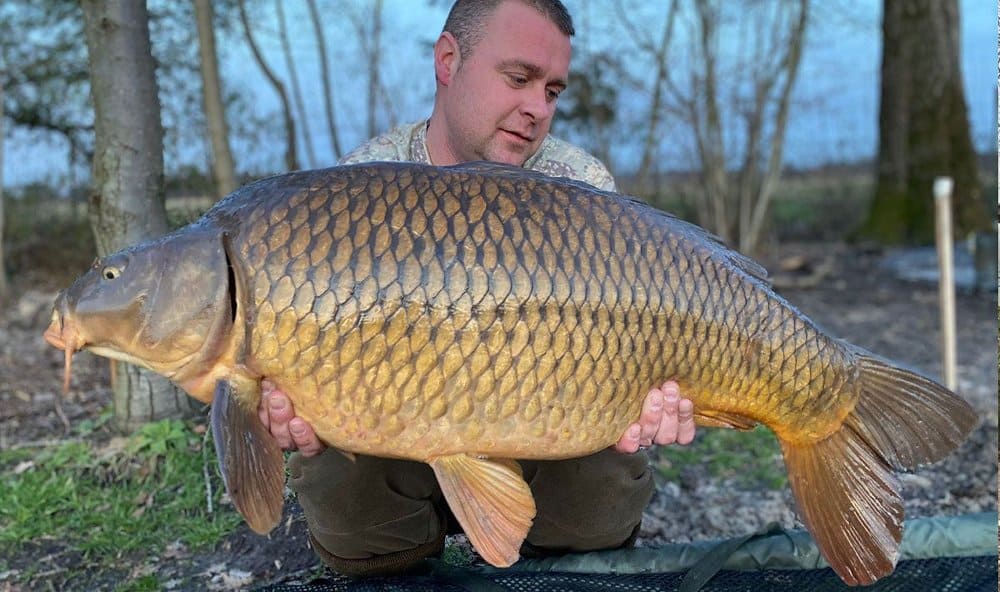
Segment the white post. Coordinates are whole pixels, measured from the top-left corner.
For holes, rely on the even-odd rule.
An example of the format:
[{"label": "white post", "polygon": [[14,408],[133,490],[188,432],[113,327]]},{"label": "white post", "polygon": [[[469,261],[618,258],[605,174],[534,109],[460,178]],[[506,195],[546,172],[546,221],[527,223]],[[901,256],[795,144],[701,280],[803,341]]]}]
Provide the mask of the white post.
[{"label": "white post", "polygon": [[955,292],[953,274],[953,248],[951,200],[953,181],[950,177],[940,177],[935,179],[933,187],[936,209],[936,237],[939,272],[939,293],[942,328],[942,342],[943,370],[945,386],[954,391],[957,387],[956,370],[956,347]]}]

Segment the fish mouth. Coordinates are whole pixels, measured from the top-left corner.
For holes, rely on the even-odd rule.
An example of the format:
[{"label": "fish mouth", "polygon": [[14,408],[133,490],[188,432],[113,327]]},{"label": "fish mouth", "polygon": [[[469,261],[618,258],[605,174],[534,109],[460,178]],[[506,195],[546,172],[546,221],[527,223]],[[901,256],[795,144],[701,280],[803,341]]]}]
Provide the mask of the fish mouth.
[{"label": "fish mouth", "polygon": [[50,325],[43,334],[44,340],[54,347],[64,351],[64,363],[63,394],[68,393],[72,368],[72,357],[75,352],[81,350],[85,343],[79,331],[73,322],[60,312],[60,307],[58,303],[53,311]]}]

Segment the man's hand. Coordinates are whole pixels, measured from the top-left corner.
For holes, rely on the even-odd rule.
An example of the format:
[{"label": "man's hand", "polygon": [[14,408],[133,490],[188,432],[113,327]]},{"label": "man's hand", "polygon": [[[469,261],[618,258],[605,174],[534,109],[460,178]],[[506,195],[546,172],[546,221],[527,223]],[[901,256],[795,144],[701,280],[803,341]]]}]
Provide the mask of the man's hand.
[{"label": "man's hand", "polygon": [[646,396],[639,422],[631,424],[615,446],[615,450],[624,453],[634,453],[640,449],[654,444],[663,445],[676,443],[684,445],[689,443],[694,439],[695,427],[693,412],[693,405],[690,400],[681,398],[679,387],[675,381],[668,381],[661,387],[652,389]]},{"label": "man's hand", "polygon": [[262,384],[262,394],[261,401],[258,407],[258,414],[263,424],[267,427],[282,449],[291,451],[296,449],[304,456],[308,457],[318,455],[327,448],[318,438],[310,425],[304,420],[296,416],[292,403],[285,393],[275,389],[273,384],[265,380]]}]

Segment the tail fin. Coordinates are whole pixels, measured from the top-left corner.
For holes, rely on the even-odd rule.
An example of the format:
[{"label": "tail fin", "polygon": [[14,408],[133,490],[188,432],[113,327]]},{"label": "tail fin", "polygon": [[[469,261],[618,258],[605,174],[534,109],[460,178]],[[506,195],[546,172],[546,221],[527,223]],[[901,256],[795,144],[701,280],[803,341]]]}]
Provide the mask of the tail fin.
[{"label": "tail fin", "polygon": [[891,572],[895,565],[902,533],[903,506],[894,470],[910,469],[941,459],[958,447],[978,421],[975,412],[964,400],[938,384],[915,373],[895,367],[866,353],[858,355],[861,394],[857,405],[837,432],[816,444],[804,445],[781,442],[790,482],[802,519],[814,537],[821,552],[839,576],[849,585],[868,584]]}]

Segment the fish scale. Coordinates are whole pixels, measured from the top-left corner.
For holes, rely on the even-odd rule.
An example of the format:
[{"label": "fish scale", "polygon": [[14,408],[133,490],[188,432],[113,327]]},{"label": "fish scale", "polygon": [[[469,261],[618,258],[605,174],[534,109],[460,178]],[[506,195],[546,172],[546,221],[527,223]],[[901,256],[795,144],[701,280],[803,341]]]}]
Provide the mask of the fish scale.
[{"label": "fish scale", "polygon": [[748,429],[761,422],[777,435],[803,520],[837,573],[849,584],[868,583],[893,570],[902,531],[902,499],[894,472],[941,459],[958,445],[977,421],[968,404],[940,385],[822,332],[768,286],[764,268],[718,243],[710,234],[634,199],[511,167],[482,163],[442,168],[400,163],[377,163],[287,174],[253,183],[228,196],[195,223],[163,238],[105,257],[58,298],[46,339],[66,352],[66,383],[73,352],[84,347],[109,357],[140,363],[170,378],[194,397],[213,404],[212,429],[229,495],[255,532],[269,532],[282,516],[284,457],[256,413],[263,378],[282,389],[324,442],[346,452],[412,459],[429,463],[456,518],[488,562],[505,567],[515,561],[536,509],[530,491],[513,459],[556,459],[587,455],[615,443],[629,424],[638,419],[647,389],[673,378],[692,402],[701,425]]}]

